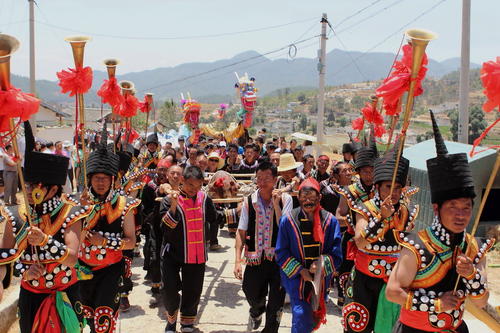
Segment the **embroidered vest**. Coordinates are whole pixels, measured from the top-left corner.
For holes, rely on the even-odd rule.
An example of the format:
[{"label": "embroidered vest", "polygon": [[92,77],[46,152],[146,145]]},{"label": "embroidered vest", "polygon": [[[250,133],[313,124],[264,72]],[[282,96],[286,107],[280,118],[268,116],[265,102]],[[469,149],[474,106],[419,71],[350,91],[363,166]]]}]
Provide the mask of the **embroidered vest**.
[{"label": "embroidered vest", "polygon": [[[97,203],[91,213],[87,218],[84,230],[89,231],[95,231],[107,238],[123,238],[123,222],[126,215],[140,204],[141,200],[123,196],[116,192],[110,200],[103,203]],[[121,260],[123,256],[122,250],[108,248],[105,246],[93,245],[86,239],[82,242],[79,255],[79,259],[88,265],[92,267],[92,271],[104,268]]]},{"label": "embroidered vest", "polygon": [[[26,237],[29,225],[26,218],[25,205],[19,205],[17,209],[12,211],[5,207],[2,213],[9,223],[11,223],[16,243],[16,248],[8,250],[10,257],[4,256],[4,252],[0,251],[0,257],[7,262],[18,259],[14,265],[14,269],[16,274],[23,274],[33,264],[39,262],[44,265],[45,270],[42,276],[35,280],[25,281],[20,282],[23,288],[35,293],[50,293],[54,291],[61,291],[76,283],[78,280],[75,268],[61,264],[68,252],[62,257],[56,247],[51,247],[46,250],[44,250],[38,246],[34,247],[29,245]],[[36,225],[45,233],[53,238],[57,242],[64,244],[64,238],[65,230],[72,225],[85,217],[91,212],[92,206],[78,206],[61,200],[53,209],[46,214],[36,217],[31,222]]]},{"label": "embroidered vest", "polygon": [[[247,197],[248,203],[248,225],[245,243],[245,260],[247,265],[257,265],[261,264],[262,254],[264,254],[265,260],[274,261],[274,251],[276,244],[278,232],[279,222],[277,218],[276,213],[273,208],[272,216],[270,222],[270,226],[265,227],[267,231],[267,235],[264,234],[258,235],[257,217],[256,209],[252,202],[252,195]],[[257,244],[259,236],[263,238],[267,236],[271,238],[271,248],[267,250],[262,249],[262,253],[259,253]],[[281,199],[279,205],[281,209],[284,207]]]},{"label": "embroidered vest", "polygon": [[[409,202],[406,198],[399,201],[399,208],[390,220],[385,222],[379,235],[378,240],[357,251],[355,259],[355,265],[356,269],[369,276],[383,279],[386,283],[399,256],[401,248],[397,242],[392,230],[399,231],[403,231],[407,230],[407,226],[411,224],[418,215],[419,205],[408,207]],[[353,211],[365,217],[368,222],[372,224],[371,219],[380,219],[380,205],[379,200],[372,199],[362,204],[357,204],[353,209]]]},{"label": "embroidered vest", "polygon": [[201,191],[197,193],[196,200],[179,196],[178,204],[184,216],[185,225],[184,223],[185,251],[185,263],[192,264],[201,264],[206,262],[207,258],[206,254],[204,218],[204,204],[205,194]]},{"label": "embroidered vest", "polygon": [[[441,242],[432,231],[431,226],[416,233],[394,232],[396,239],[400,245],[407,248],[415,254],[418,269],[414,280],[409,287],[410,291],[424,289],[427,294],[433,294],[438,296],[444,292],[454,290],[457,274],[453,267],[456,260],[456,255],[451,248]],[[453,331],[461,325],[464,311],[464,298],[455,309],[439,313],[424,308],[415,310],[410,310],[402,307],[399,321],[408,326],[431,332],[448,330]],[[479,261],[484,260],[486,252],[493,246],[494,242],[483,242],[466,234],[465,240],[459,247],[470,259],[481,253]],[[457,291],[463,293],[466,289],[462,280],[459,280]]]}]

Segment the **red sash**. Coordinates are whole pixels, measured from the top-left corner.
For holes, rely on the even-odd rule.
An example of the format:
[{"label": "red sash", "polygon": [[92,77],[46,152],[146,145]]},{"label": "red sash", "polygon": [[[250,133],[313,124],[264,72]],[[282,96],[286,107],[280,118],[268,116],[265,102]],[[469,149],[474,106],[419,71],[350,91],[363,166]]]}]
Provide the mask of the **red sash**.
[{"label": "red sash", "polygon": [[203,207],[204,193],[200,191],[197,194],[195,202],[191,198],[179,197],[179,204],[185,215],[185,235],[186,263],[191,264],[198,264],[205,263],[205,244],[204,221]]}]

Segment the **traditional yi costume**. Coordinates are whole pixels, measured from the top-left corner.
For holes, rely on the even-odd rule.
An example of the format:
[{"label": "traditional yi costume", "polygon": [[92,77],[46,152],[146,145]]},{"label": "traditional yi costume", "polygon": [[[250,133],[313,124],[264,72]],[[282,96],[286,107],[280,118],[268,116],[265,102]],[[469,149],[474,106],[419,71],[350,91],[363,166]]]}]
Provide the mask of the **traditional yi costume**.
[{"label": "traditional yi costume", "polygon": [[[181,191],[178,197],[178,203],[174,214],[170,212],[171,203],[167,195],[163,200],[160,207],[160,215],[163,223],[162,268],[162,277],[164,288],[164,297],[163,301],[166,309],[167,321],[166,331],[175,332],[180,307],[180,324],[183,332],[191,332],[197,317],[198,306],[202,290],[207,258],[207,242],[209,238],[210,225],[216,223],[217,214],[212,201],[204,192],[200,191],[193,197],[189,197]],[[182,290],[182,301],[178,292]]]},{"label": "traditional yi costume", "polygon": [[[390,332],[399,312],[398,306],[388,302],[385,296],[385,287],[394,265],[398,258],[401,249],[396,240],[393,231],[408,231],[412,229],[414,221],[418,214],[418,205],[411,205],[410,196],[415,193],[416,189],[403,189],[399,202],[394,205],[395,211],[389,218],[381,219],[381,207],[382,201],[377,190],[373,199],[353,205],[352,209],[365,218],[368,223],[365,229],[361,232],[361,236],[370,243],[364,248],[358,248],[355,258],[355,264],[347,282],[345,291],[346,297],[345,304],[342,310],[344,329],[348,332],[370,332],[374,330],[378,332]],[[376,159],[374,167],[374,184],[379,184],[384,181],[391,181],[396,165],[396,157],[391,152],[389,156]],[[401,156],[396,173],[396,183],[405,186],[409,169],[409,161]]]},{"label": "traditional yi costume", "polygon": [[[345,285],[348,279],[350,273],[353,267],[357,249],[353,239],[356,222],[356,214],[355,207],[368,201],[374,197],[374,187],[365,185],[359,178],[357,181],[347,186],[340,186],[332,183],[332,188],[341,196],[343,196],[348,206],[348,213],[346,216],[347,228],[341,228],[342,234],[342,247],[343,259],[338,271],[338,286],[339,306],[344,305]],[[362,167],[373,167],[375,160],[378,156],[376,145],[372,140],[370,147],[363,146],[357,149],[356,154],[355,170],[359,172]],[[352,142],[351,146],[355,147]]]},{"label": "traditional yi costume", "polygon": [[[292,313],[292,332],[301,333],[308,333],[318,328],[321,324],[326,322],[326,309],[325,302],[327,295],[327,290],[330,284],[333,274],[340,265],[342,259],[341,246],[341,235],[338,222],[332,213],[326,211],[318,204],[314,213],[314,221],[310,220],[301,208],[296,208],[281,218],[278,234],[276,249],[276,261],[280,266],[281,282],[290,297]],[[315,274],[321,274],[323,278],[319,290],[315,291],[312,284],[304,280],[300,273],[304,269],[309,269],[312,263],[320,259],[323,263],[320,267],[320,271]],[[309,178],[302,183],[300,189],[310,187],[320,193],[320,186],[316,180]],[[314,310],[311,304],[313,298],[318,298],[319,308]]]},{"label": "traditional yi costume", "polygon": [[[464,303],[466,296],[473,298],[481,298],[485,296],[487,291],[487,283],[484,275],[476,269],[469,277],[460,277],[456,271],[457,254],[462,253],[473,260],[474,266],[485,260],[487,251],[494,245],[494,241],[489,239],[485,241],[474,237],[464,231],[459,234],[451,233],[440,221],[439,216],[435,215],[433,223],[428,227],[415,233],[396,232],[396,238],[399,244],[414,253],[418,269],[415,277],[409,288],[408,300],[401,310],[399,320],[393,332],[468,332],[467,326],[463,320],[464,308]],[[474,184],[466,153],[449,154],[433,115],[431,112],[437,157],[427,160],[427,165],[431,196],[431,203],[440,205],[445,201],[460,198],[475,198]],[[456,308],[448,311],[441,312],[439,298],[444,292],[453,291],[458,278],[457,296],[461,299]]]},{"label": "traditional yi costume", "polygon": [[[29,205],[29,213],[24,204],[16,207],[3,207],[1,213],[6,225],[3,244],[7,244],[10,248],[0,249],[0,264],[13,263],[15,272],[23,277],[18,305],[20,329],[22,333],[54,332],[78,332],[83,322],[83,312],[80,296],[78,281],[82,276],[78,268],[66,266],[62,262],[69,256],[69,250],[65,243],[65,234],[67,229],[84,219],[91,211],[92,206],[81,206],[76,202],[64,196],[57,195],[36,205]],[[29,122],[25,122],[26,149],[24,171],[25,182],[33,184],[40,184],[48,186],[56,185],[61,187],[66,183],[69,159],[60,155],[46,154],[33,151],[35,143]],[[42,245],[34,246],[29,244],[27,238],[30,225],[28,217],[30,213],[32,225],[38,227],[46,235]],[[39,278],[27,281],[25,273],[35,264],[42,264],[45,270]],[[7,278],[4,282],[8,282],[12,272],[9,268]]]},{"label": "traditional yi costume", "polygon": [[[102,245],[92,245],[86,238],[81,245],[79,260],[91,269],[93,274],[92,279],[82,281],[81,288],[86,291],[82,294],[82,302],[84,306],[85,315],[92,332],[113,332],[116,328],[116,323],[120,301],[120,286],[123,282],[122,278],[125,268],[125,261],[123,255],[123,224],[126,216],[134,211],[141,201],[120,194],[120,191],[114,190],[113,183],[107,196],[103,201],[97,198],[91,187],[89,190],[90,202],[95,206],[86,220],[84,230],[97,232],[106,239]],[[95,151],[90,154],[87,163],[87,177],[100,173],[113,177],[114,182],[118,174],[120,158],[113,151],[106,148],[105,144],[101,144]],[[106,142],[107,131],[104,127],[102,138],[102,142]]]},{"label": "traditional yi costume", "polygon": [[[266,314],[265,326],[262,332],[267,333],[277,332],[280,324],[285,295],[285,291],[281,284],[278,265],[275,259],[275,248],[278,235],[279,219],[272,198],[267,204],[260,196],[259,189],[246,198],[242,207],[238,229],[246,231],[246,239],[243,240],[245,249],[244,257],[246,266],[244,271],[242,287],[250,307],[249,329],[256,329],[260,325],[264,311]],[[282,215],[290,212],[292,208],[292,197],[284,192],[280,204]]]}]

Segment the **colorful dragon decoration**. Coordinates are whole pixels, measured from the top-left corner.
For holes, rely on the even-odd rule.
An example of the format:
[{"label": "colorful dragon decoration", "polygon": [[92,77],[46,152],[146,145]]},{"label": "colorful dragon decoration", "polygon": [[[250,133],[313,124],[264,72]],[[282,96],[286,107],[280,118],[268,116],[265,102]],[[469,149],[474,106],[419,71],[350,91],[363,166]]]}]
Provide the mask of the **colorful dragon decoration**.
[{"label": "colorful dragon decoration", "polygon": [[257,94],[256,96],[257,89],[254,84],[255,80],[253,77],[249,78],[247,73],[244,74],[244,76],[240,77],[235,73],[238,81],[235,85],[241,101],[241,109],[237,113],[239,120],[242,121],[245,128],[249,128],[252,124],[253,112],[254,111],[257,99]]}]

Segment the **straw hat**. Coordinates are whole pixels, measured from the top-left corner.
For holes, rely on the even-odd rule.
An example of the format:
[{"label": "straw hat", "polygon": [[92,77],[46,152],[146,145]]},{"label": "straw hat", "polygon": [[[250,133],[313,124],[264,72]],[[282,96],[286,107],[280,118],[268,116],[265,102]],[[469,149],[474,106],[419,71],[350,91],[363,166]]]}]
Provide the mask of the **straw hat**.
[{"label": "straw hat", "polygon": [[280,155],[280,163],[278,167],[278,172],[282,172],[291,170],[296,169],[303,164],[300,162],[296,162],[294,157],[293,154],[289,153],[285,153],[285,154]]},{"label": "straw hat", "polygon": [[217,158],[218,160],[218,164],[217,168],[220,169],[224,167],[225,161],[221,158],[217,152],[213,152],[209,154],[207,158],[208,158],[209,161],[212,158]]}]

